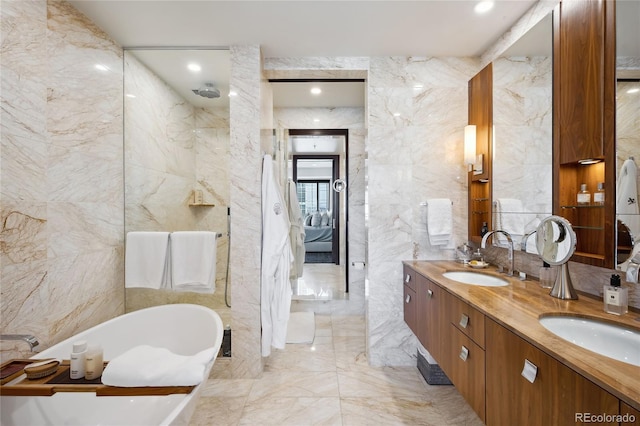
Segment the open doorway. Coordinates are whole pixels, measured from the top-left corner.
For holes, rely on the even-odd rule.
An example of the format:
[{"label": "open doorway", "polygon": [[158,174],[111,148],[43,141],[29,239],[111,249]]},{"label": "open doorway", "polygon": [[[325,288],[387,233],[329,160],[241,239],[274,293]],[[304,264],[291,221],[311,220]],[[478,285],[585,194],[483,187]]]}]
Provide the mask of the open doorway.
[{"label": "open doorway", "polygon": [[327,263],[340,264],[340,227],[341,205],[338,193],[332,190],[333,182],[339,179],[339,167],[340,157],[336,155],[293,155],[293,179],[296,184],[298,200],[304,222],[305,232],[305,263]]},{"label": "open doorway", "polygon": [[329,291],[327,299],[343,298],[348,292],[348,270],[346,266],[348,257],[348,235],[347,228],[348,208],[347,197],[348,177],[348,129],[289,129],[289,176],[296,184],[296,191],[301,212],[305,222],[305,259],[304,272],[299,285],[312,286],[313,277],[317,275],[339,277],[339,287]]}]

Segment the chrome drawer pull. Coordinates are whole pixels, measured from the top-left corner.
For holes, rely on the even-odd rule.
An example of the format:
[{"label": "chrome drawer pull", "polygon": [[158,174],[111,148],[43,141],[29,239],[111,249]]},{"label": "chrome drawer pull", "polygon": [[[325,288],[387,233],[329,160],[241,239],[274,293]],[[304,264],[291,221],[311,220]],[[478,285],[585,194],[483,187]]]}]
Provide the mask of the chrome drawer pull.
[{"label": "chrome drawer pull", "polygon": [[409,283],[411,279],[411,275],[409,274],[407,274],[405,279],[405,283]]},{"label": "chrome drawer pull", "polygon": [[467,359],[469,354],[469,349],[464,346],[462,346],[461,349],[461,351],[459,355],[460,359],[461,359],[466,362]]},{"label": "chrome drawer pull", "polygon": [[433,291],[429,289],[427,292],[429,298],[430,296],[430,299],[433,295]]},{"label": "chrome drawer pull", "polygon": [[411,299],[411,296],[409,295],[407,295],[405,301],[407,304],[410,303]]},{"label": "chrome drawer pull", "polygon": [[463,313],[461,316],[459,323],[462,328],[467,328],[469,321],[469,316]]},{"label": "chrome drawer pull", "polygon": [[524,366],[521,374],[525,379],[531,383],[534,383],[535,380],[537,375],[537,366],[531,362],[529,360],[525,359]]}]

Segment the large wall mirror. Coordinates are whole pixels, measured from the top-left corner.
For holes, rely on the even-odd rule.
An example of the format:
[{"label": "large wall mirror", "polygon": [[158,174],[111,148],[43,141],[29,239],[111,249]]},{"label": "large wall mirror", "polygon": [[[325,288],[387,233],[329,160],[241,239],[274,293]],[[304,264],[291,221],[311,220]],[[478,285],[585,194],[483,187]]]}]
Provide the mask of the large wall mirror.
[{"label": "large wall mirror", "polygon": [[[524,235],[535,230],[542,219],[552,213],[552,64],[553,58],[552,13],[541,20],[493,62],[493,195],[493,223],[495,229],[502,229],[512,234],[515,248],[520,248],[520,242]],[[526,250],[536,254],[535,238],[529,238],[526,245]]]},{"label": "large wall mirror", "polygon": [[216,246],[215,275],[215,290],[213,294],[160,288],[126,287],[125,292],[125,308],[130,311],[154,305],[179,302],[203,304],[217,310],[226,322],[230,321],[228,270],[227,266],[228,254],[229,158],[229,91],[230,59],[228,50],[202,49],[131,49],[124,52],[124,113],[125,233],[136,231],[164,232],[187,231],[214,231],[219,235]]},{"label": "large wall mirror", "polygon": [[617,1],[616,6],[617,70],[616,118],[616,172],[617,186],[616,208],[618,220],[617,263],[620,269],[625,270],[630,257],[640,251],[640,215],[638,211],[638,188],[640,188],[640,174],[636,173],[637,178],[634,186],[628,181],[625,175],[629,172],[629,168],[640,166],[640,6],[640,2],[634,1]]}]

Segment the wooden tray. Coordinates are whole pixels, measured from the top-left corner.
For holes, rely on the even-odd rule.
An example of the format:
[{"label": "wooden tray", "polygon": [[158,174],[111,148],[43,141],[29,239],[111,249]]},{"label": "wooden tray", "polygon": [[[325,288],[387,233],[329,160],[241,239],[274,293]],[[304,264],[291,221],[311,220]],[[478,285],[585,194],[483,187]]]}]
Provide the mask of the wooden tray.
[{"label": "wooden tray", "polygon": [[[0,383],[0,395],[7,396],[50,396],[58,392],[95,392],[97,396],[135,396],[154,395],[187,394],[191,392],[195,386],[138,387],[118,387],[103,385],[100,378],[93,380],[78,379],[72,380],[69,373],[69,360],[64,360],[58,368],[57,372],[52,375],[37,379],[27,379],[23,372],[24,366],[40,360],[34,359],[16,359],[4,363],[0,368],[6,376]],[[23,367],[16,371],[20,366]]]}]

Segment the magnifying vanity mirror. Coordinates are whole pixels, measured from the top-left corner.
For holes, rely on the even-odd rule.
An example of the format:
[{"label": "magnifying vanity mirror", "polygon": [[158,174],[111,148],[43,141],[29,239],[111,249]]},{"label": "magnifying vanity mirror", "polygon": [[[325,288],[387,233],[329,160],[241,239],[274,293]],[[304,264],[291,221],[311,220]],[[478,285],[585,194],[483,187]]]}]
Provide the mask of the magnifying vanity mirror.
[{"label": "magnifying vanity mirror", "polygon": [[553,215],[542,219],[536,231],[536,245],[539,255],[543,261],[553,266],[561,266],[550,294],[550,295],[561,299],[577,299],[578,297],[573,287],[568,269],[568,261],[574,253],[576,248],[576,235],[572,228],[571,224],[563,217]]}]

